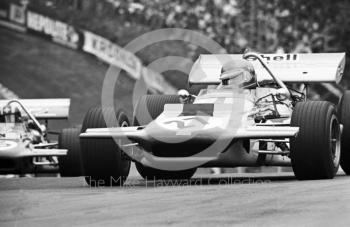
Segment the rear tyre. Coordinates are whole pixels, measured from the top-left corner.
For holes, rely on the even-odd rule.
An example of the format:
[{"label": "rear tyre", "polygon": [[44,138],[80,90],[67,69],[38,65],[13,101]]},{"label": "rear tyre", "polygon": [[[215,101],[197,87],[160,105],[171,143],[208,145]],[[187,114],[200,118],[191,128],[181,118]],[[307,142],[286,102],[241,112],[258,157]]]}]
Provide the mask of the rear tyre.
[{"label": "rear tyre", "polygon": [[[91,186],[122,186],[127,178],[130,168],[130,160],[125,157],[119,147],[115,142],[113,138],[100,138],[96,139],[92,138],[82,138],[80,141],[82,153],[82,157],[84,169],[85,181]],[[106,121],[115,127],[126,127],[130,125],[128,118],[123,111],[119,111],[116,115],[113,108],[104,108],[96,107],[98,108],[93,108],[88,111],[84,119],[82,127],[82,132],[85,132],[89,128],[107,128]]]},{"label": "rear tyre", "polygon": [[63,129],[59,136],[59,148],[62,149],[67,149],[68,151],[66,156],[60,156],[58,157],[59,165],[59,171],[61,176],[64,177],[69,177],[82,176],[83,174],[80,145],[79,137],[80,131],[80,129],[76,128],[65,128],[67,129]]},{"label": "rear tyre", "polygon": [[[179,103],[179,99],[177,95],[146,95],[141,97],[137,104],[135,108],[133,122],[134,126],[146,125],[159,116],[163,112],[165,104],[174,103]],[[144,179],[152,180],[155,179],[187,179],[191,178],[194,174],[197,168],[192,169],[177,171],[166,171],[144,166],[140,163],[135,163],[137,170]]]},{"label": "rear tyre", "polygon": [[341,143],[341,152],[340,165],[341,167],[347,175],[350,175],[350,91],[346,91],[341,98],[339,103],[338,106],[338,117],[340,122],[343,126],[342,136]]},{"label": "rear tyre", "polygon": [[133,125],[136,126],[146,125],[156,118],[163,112],[165,103],[166,104],[176,103],[180,103],[179,101],[179,97],[176,95],[143,95],[139,100],[135,108],[133,116]]},{"label": "rear tyre", "polygon": [[340,153],[340,128],[334,107],[331,103],[323,101],[313,101],[300,103],[296,105],[291,118],[291,126],[299,127],[300,129],[297,137],[290,140],[291,160],[294,173],[297,179],[301,180],[314,179],[330,179],[334,177],[339,167]]}]

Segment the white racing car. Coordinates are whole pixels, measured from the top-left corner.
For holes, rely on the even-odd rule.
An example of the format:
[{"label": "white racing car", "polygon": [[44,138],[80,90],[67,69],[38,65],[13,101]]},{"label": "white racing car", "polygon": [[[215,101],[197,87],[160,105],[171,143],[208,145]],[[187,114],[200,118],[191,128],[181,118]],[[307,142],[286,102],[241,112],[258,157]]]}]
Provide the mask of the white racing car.
[{"label": "white racing car", "polygon": [[[22,174],[59,173],[59,167],[58,161],[64,159],[60,165],[65,165],[67,149],[59,149],[59,142],[51,142],[48,137],[49,131],[47,130],[48,120],[61,119],[67,119],[69,113],[70,99],[21,99],[19,100],[0,100],[0,174]],[[62,138],[65,134],[64,132],[61,137],[62,144],[60,145],[66,146],[67,141]],[[70,167],[70,172],[74,172],[74,167]],[[81,162],[75,162],[79,165]],[[40,123],[44,120],[44,124]],[[70,161],[73,158],[69,157]]]},{"label": "white racing car", "polygon": [[81,155],[87,183],[91,185],[122,185],[128,175],[131,161],[135,161],[138,172],[146,179],[178,179],[191,178],[197,167],[280,166],[292,166],[296,179],[326,179],[333,178],[337,172],[340,164],[345,173],[350,174],[350,93],[346,92],[337,106],[325,101],[307,101],[307,85],[314,83],[337,83],[342,79],[345,63],[345,53],[309,54],[267,54],[247,53],[243,55],[201,55],[192,68],[189,78],[190,85],[208,85],[206,89],[201,90],[197,96],[186,96],[186,92],[180,92],[181,97],[174,95],[147,95],[140,98],[135,108],[132,127],[123,111],[115,111],[111,108],[93,108],[85,116],[80,137]]}]

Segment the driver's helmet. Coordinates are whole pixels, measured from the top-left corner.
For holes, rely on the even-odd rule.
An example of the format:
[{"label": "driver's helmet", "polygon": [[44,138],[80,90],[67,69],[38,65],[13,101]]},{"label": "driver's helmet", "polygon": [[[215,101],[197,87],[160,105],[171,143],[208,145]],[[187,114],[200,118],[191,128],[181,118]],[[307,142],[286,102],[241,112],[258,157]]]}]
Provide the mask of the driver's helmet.
[{"label": "driver's helmet", "polygon": [[222,67],[220,78],[222,82],[223,85],[237,85],[238,87],[245,88],[252,88],[256,87],[257,83],[257,80],[254,68],[251,62],[247,60],[241,59],[236,59],[238,60],[233,60],[225,63]]},{"label": "driver's helmet", "polygon": [[183,89],[179,90],[177,94],[178,94],[179,99],[180,103],[184,104],[189,103],[190,99],[190,95],[188,91]]}]

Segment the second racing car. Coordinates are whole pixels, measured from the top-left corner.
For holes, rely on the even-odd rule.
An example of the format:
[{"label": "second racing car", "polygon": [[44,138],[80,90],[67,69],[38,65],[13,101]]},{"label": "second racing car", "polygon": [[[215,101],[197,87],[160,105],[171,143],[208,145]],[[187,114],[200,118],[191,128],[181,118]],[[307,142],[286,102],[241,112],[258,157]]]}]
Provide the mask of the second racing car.
[{"label": "second racing car", "polygon": [[60,172],[63,177],[68,170],[71,175],[78,171],[81,176],[80,161],[74,161],[74,166],[66,160],[73,160],[72,155],[67,156],[67,149],[60,148],[69,145],[70,140],[66,140],[67,136],[72,139],[71,131],[75,129],[65,129],[60,136],[60,143],[57,141],[52,141],[49,137],[49,133],[59,134],[59,132],[48,131],[48,121],[52,120],[67,119],[69,113],[70,99],[21,99],[17,100],[0,100],[0,174],[16,174],[20,175],[33,174],[56,174]]}]

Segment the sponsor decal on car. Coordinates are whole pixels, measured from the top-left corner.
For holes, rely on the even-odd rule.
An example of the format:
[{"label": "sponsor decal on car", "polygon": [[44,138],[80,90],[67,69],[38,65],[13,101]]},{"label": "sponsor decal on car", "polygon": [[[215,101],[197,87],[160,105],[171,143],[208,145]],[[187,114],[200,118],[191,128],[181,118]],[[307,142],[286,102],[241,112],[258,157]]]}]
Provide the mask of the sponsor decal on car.
[{"label": "sponsor decal on car", "polygon": [[189,118],[177,119],[164,122],[165,125],[175,123],[174,127],[170,127],[173,129],[185,129],[189,128],[196,129],[203,128],[207,123],[208,125],[208,121],[200,117],[187,117]]},{"label": "sponsor decal on car", "polygon": [[[298,61],[299,59],[299,55],[297,54],[260,54],[261,58],[266,61],[277,61],[275,62],[282,61]],[[257,60],[256,58],[252,57],[246,59],[250,60],[254,61]]]}]

